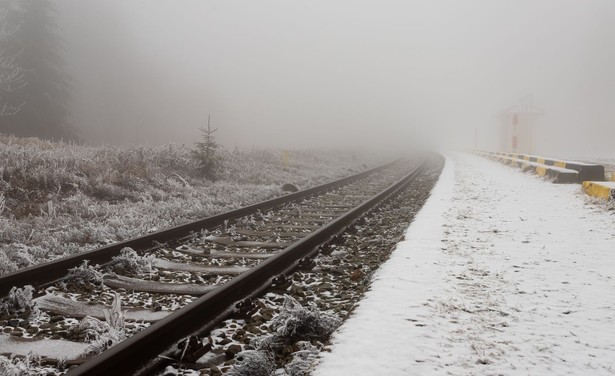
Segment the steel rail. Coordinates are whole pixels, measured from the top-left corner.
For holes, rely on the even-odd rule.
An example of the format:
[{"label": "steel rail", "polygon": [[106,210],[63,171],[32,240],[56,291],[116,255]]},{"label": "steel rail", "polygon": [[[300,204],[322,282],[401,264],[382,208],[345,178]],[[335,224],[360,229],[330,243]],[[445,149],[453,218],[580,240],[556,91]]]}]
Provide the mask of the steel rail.
[{"label": "steel rail", "polygon": [[398,161],[394,161],[366,171],[315,187],[282,196],[209,217],[159,231],[132,239],[105,246],[92,250],[26,268],[15,272],[0,276],[0,297],[6,296],[13,286],[20,287],[26,285],[31,285],[36,288],[56,281],[64,277],[69,269],[79,266],[84,260],[88,260],[91,264],[103,264],[108,262],[124,248],[129,247],[137,251],[144,250],[169,241],[188,236],[205,229],[209,230],[221,225],[226,221],[253,214],[259,211],[265,211],[289,203],[300,200],[349,183],[378,171],[389,167]]},{"label": "steel rail", "polygon": [[137,373],[160,354],[179,340],[192,334],[204,332],[210,330],[231,313],[242,303],[263,292],[271,285],[275,277],[289,273],[301,263],[315,255],[318,251],[320,246],[328,242],[341,233],[357,219],[399,191],[422,171],[425,165],[425,160],[407,175],[378,194],[319,229],[286,248],[278,254],[270,258],[211,292],[201,297],[191,304],[175,312],[108,350],[96,356],[74,369],[68,372],[66,376],[121,375],[133,375]]}]

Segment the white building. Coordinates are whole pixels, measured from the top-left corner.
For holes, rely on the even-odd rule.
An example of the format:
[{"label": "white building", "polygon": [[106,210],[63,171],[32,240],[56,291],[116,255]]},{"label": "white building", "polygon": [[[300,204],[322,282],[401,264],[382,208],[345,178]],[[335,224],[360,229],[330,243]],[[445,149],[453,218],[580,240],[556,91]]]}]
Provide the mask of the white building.
[{"label": "white building", "polygon": [[544,115],[544,111],[538,108],[533,105],[533,96],[529,95],[521,100],[513,106],[506,109],[502,112],[500,117],[502,121],[501,130],[500,151],[530,154],[535,153],[533,136],[537,118]]}]

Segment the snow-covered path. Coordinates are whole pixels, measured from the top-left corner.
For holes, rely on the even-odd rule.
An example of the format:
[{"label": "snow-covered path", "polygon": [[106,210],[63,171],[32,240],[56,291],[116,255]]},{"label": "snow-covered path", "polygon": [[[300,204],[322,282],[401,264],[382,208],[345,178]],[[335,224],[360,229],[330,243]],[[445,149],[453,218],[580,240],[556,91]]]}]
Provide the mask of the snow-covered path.
[{"label": "snow-covered path", "polygon": [[615,215],[601,206],[589,204],[578,185],[555,185],[480,157],[461,154],[448,158],[445,169],[428,202],[418,215],[389,261],[376,273],[372,287],[351,318],[347,320],[332,340],[332,352],[325,353],[312,375],[615,375]]}]

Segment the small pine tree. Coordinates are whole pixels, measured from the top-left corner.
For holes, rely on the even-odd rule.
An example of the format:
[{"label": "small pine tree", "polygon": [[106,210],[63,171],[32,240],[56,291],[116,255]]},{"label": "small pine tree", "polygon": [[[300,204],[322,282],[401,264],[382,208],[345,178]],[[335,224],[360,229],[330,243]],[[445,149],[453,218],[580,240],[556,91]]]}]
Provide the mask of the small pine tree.
[{"label": "small pine tree", "polygon": [[220,145],[216,143],[215,139],[213,135],[218,129],[211,129],[210,122],[210,115],[208,118],[207,128],[200,128],[202,135],[202,141],[196,143],[196,148],[191,151],[198,164],[197,170],[204,177],[211,180],[216,180],[221,172],[221,162],[217,152],[220,147]]}]

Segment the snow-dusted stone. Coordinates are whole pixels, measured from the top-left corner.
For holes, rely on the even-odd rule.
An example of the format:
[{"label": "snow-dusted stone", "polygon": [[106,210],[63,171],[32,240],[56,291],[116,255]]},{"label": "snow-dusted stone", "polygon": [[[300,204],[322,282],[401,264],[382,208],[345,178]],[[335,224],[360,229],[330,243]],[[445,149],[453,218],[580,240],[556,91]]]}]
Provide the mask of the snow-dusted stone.
[{"label": "snow-dusted stone", "polygon": [[285,192],[292,192],[290,193],[298,192],[299,190],[299,188],[295,185],[291,183],[287,183],[282,186],[282,191]]}]

